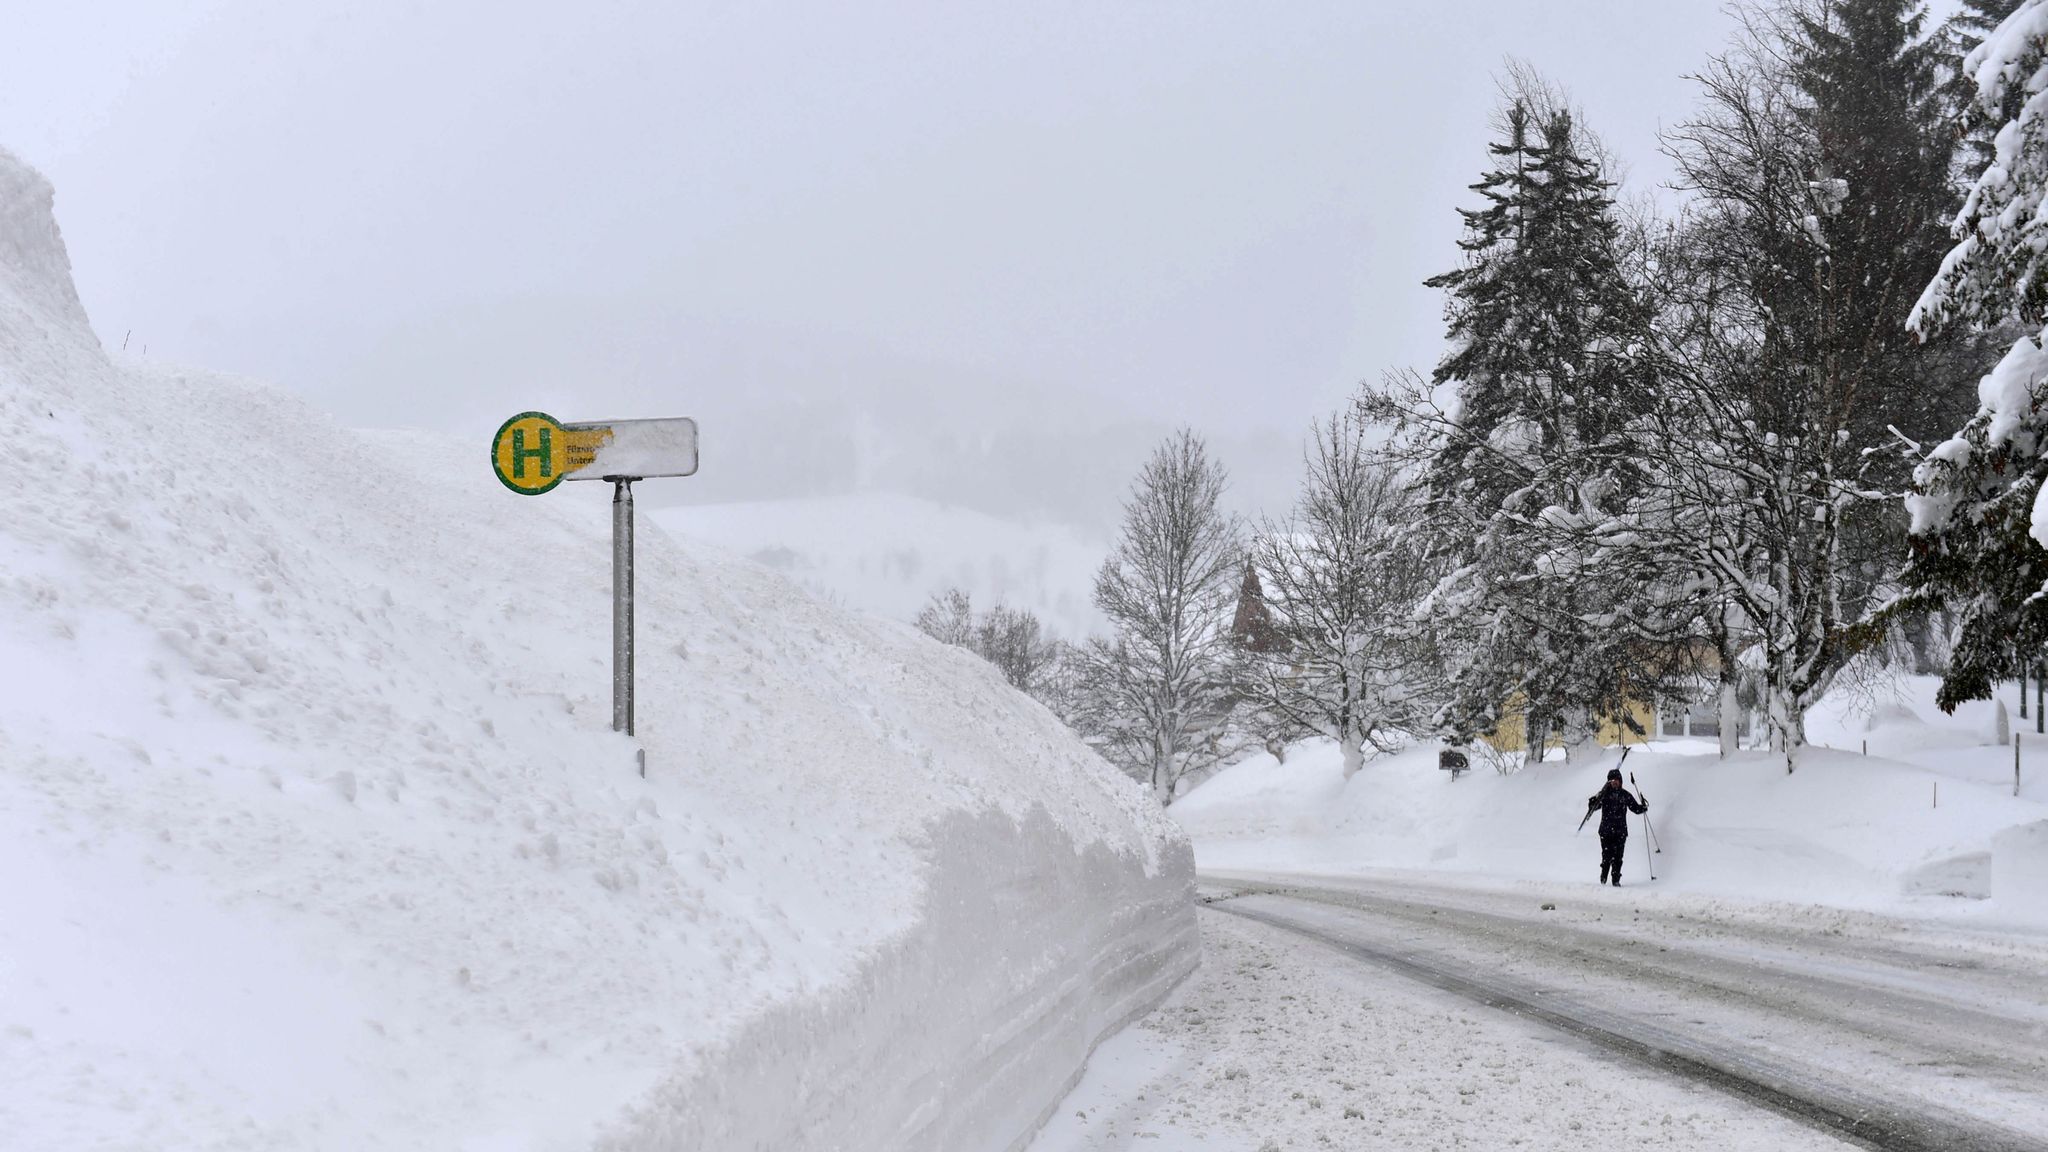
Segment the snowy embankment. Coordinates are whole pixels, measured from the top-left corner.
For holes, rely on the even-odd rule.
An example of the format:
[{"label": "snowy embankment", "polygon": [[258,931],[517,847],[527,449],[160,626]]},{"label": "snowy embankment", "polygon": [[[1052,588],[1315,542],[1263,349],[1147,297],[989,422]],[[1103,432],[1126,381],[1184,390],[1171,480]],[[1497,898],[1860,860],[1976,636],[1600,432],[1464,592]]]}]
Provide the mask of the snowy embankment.
[{"label": "snowy embankment", "polygon": [[1163,995],[1195,963],[1189,846],[1145,797],[978,661],[894,625],[821,606],[767,570],[641,534],[639,713],[649,777],[635,776],[633,743],[609,731],[609,494],[574,484],[540,500],[511,496],[489,475],[479,443],[347,431],[269,387],[109,359],[86,325],[42,179],[0,151],[0,418],[19,482],[0,508],[0,1076],[0,1142],[25,1148],[640,1149],[1006,1149],[1027,1138],[1101,1036]]},{"label": "snowy embankment", "polygon": [[[2021,796],[2013,794],[2011,747],[1986,747],[1975,710],[1951,720],[1915,702],[1932,684],[1922,678],[1901,685],[1907,700],[1871,708],[1841,701],[1815,715],[1810,732],[1837,745],[1811,747],[1789,777],[1777,755],[1745,752],[1723,761],[1704,743],[1654,745],[1632,751],[1626,765],[1650,800],[1650,818],[1661,852],[1651,857],[1642,819],[1633,817],[1623,884],[1646,886],[1654,861],[1655,889],[1963,916],[2001,923],[2048,923],[2048,839],[2048,739],[2028,750]],[[1575,832],[1589,797],[1620,754],[1609,748],[1587,764],[1551,761],[1503,776],[1482,767],[1454,782],[1435,766],[1435,744],[1369,763],[1347,784],[1335,745],[1314,741],[1293,748],[1283,764],[1264,754],[1229,768],[1174,804],[1171,813],[1188,831],[1204,871],[1296,871],[1330,873],[1383,868],[1418,869],[1518,880],[1594,882],[1598,867],[1597,821]]]}]

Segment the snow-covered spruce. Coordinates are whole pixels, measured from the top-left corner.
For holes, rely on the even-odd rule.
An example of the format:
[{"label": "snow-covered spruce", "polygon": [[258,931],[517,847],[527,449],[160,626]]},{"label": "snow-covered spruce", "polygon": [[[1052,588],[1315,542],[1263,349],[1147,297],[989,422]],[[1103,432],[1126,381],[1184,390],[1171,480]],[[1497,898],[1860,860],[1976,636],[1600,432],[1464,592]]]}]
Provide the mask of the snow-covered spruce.
[{"label": "snow-covered spruce", "polygon": [[1100,1036],[1168,990],[1195,962],[1188,845],[1148,798],[980,661],[891,623],[830,609],[759,566],[641,536],[640,714],[649,778],[608,725],[609,552],[603,494],[570,486],[540,501],[510,497],[490,478],[474,442],[346,430],[268,386],[108,357],[87,326],[42,178],[0,152],[0,428],[14,448],[18,482],[0,510],[0,807],[0,1143],[29,1148],[615,1149],[1010,1148],[1032,1131]]},{"label": "snow-covered spruce", "polygon": [[[1960,630],[1941,698],[1944,707],[1988,696],[1993,683],[2048,644],[2048,524],[2048,351],[2048,329],[2020,339],[1978,386],[1979,411],[1953,436],[1928,451],[1918,465],[1909,497],[1913,554],[1904,578],[1916,599],[1946,603],[1960,612]],[[1978,84],[1978,116],[1995,121],[2018,107],[1993,136],[1993,160],[1978,178],[1954,224],[1957,241],[1914,309],[1911,323],[1922,334],[1970,324],[1992,326],[2014,316],[2031,327],[2048,320],[2048,281],[2040,257],[2048,229],[2040,214],[2048,193],[2048,4],[2031,0],[2000,23],[1965,59],[1965,69]]]},{"label": "snow-covered spruce", "polygon": [[[1364,415],[1405,432],[1397,441],[1424,488],[1416,527],[1431,541],[1441,579],[1419,608],[1449,654],[1450,682],[1434,724],[1459,741],[1496,728],[1507,706],[1521,707],[1529,730],[1546,734],[1561,724],[1569,746],[1590,745],[1596,717],[1617,710],[1636,638],[1627,626],[1628,572],[1588,566],[1580,542],[1560,534],[1559,524],[1607,517],[1599,506],[1618,472],[1632,467],[1617,435],[1644,397],[1635,349],[1644,311],[1621,269],[1622,243],[1608,184],[1593,158],[1598,145],[1553,92],[1525,84],[1499,113],[1503,137],[1489,147],[1495,163],[1475,187],[1485,203],[1462,213],[1464,264],[1427,282],[1447,290],[1448,349],[1429,384],[1398,374],[1384,392],[1362,397]],[[1437,389],[1450,390],[1451,403],[1438,406]],[[1538,757],[1545,738],[1527,743]]]}]

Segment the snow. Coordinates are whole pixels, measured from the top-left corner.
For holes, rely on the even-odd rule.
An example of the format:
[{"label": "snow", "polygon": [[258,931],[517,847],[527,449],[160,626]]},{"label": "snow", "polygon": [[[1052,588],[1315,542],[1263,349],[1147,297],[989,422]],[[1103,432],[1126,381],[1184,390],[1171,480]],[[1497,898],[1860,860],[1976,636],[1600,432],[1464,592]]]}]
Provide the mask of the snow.
[{"label": "snow", "polygon": [[694,474],[698,466],[698,432],[695,422],[688,418],[653,418],[603,422],[610,432],[591,461],[570,479],[599,479],[612,476],[643,477],[674,477]]},{"label": "snow", "polygon": [[1691,1085],[1623,1068],[1510,1014],[1490,1011],[1402,977],[1359,964],[1322,945],[1217,913],[1202,916],[1204,968],[1151,1016],[1104,1044],[1029,1152],[1097,1152],[1110,1149],[1199,1149],[1234,1152],[1326,1147],[1408,1152],[1452,1148],[1706,1148],[1771,1152],[1842,1147],[1837,1141]]},{"label": "snow", "polygon": [[2003,445],[2024,425],[2030,416],[2035,388],[2048,376],[2048,352],[2032,337],[2022,337],[1993,369],[1979,381],[1980,406],[1992,416],[1986,434],[1986,451],[1993,451]]},{"label": "snow", "polygon": [[[1632,751],[1624,768],[1640,781],[1661,853],[1654,857],[1657,889],[2022,923],[2044,922],[2037,887],[1997,879],[2027,874],[1998,862],[1999,834],[2048,817],[2048,738],[2024,732],[2022,794],[2013,796],[2013,749],[1984,744],[1989,704],[1965,705],[1951,718],[1933,709],[1934,677],[1913,677],[1896,686],[1900,698],[1858,699],[1845,691],[1825,700],[1809,716],[1810,747],[1791,776],[1775,754],[1745,751],[1723,762],[1707,741],[1662,742]],[[1170,813],[1189,831],[1202,870],[1343,874],[1378,867],[1523,880],[1593,880],[1599,853],[1592,828],[1572,831],[1618,754],[1610,748],[1589,763],[1547,762],[1506,775],[1480,769],[1454,782],[1435,766],[1435,744],[1371,761],[1347,784],[1335,745],[1311,740],[1288,750],[1285,762],[1259,755],[1223,771],[1174,803]],[[1633,820],[1623,883],[1648,883],[1649,839],[1640,821]]]},{"label": "snow", "polygon": [[790,577],[812,592],[857,609],[898,620],[911,621],[932,594],[956,586],[968,592],[978,610],[1001,602],[1032,611],[1056,634],[1075,641],[1104,627],[1092,599],[1094,577],[1109,548],[1061,525],[1025,523],[898,493],[866,492],[840,497],[652,508],[643,503],[643,513],[682,540],[706,542],[751,558]]},{"label": "snow", "polygon": [[349,431],[274,388],[107,356],[79,307],[43,180],[0,151],[0,421],[19,481],[0,513],[0,1016],[0,1145],[25,1148],[391,1149],[1010,1148],[1033,1131],[1099,1038],[1164,995],[1195,963],[1189,846],[1142,792],[979,661],[894,624],[825,606],[765,568],[644,530],[638,539],[640,746],[609,731],[609,492],[576,485],[535,500],[505,492],[482,465],[483,440]]},{"label": "snow", "polygon": [[1994,838],[1991,854],[1991,891],[2015,913],[2048,925],[2048,821],[2036,821],[2004,829]]},{"label": "snow", "polygon": [[[2048,7],[2036,2],[2023,2],[1965,57],[1963,68],[1973,79],[1978,90],[1980,107],[1996,112],[2009,85],[2026,81],[2018,71],[2031,46],[2048,39]],[[2029,84],[2029,91],[2036,90],[2036,85]],[[2007,149],[2000,147],[2003,156]]]}]

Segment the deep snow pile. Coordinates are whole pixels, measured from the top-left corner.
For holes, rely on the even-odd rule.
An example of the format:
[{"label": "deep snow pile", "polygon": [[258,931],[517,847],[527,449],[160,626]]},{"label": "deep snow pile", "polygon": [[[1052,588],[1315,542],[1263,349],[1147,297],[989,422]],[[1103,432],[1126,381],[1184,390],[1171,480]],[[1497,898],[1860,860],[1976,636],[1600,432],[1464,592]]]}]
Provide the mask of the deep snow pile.
[{"label": "deep snow pile", "polygon": [[0,1145],[25,1148],[640,1149],[1007,1148],[1029,1135],[1100,1036],[1165,993],[1195,962],[1188,845],[1146,798],[979,662],[896,625],[823,607],[764,569],[640,535],[640,718],[649,778],[634,775],[632,743],[609,732],[609,494],[575,484],[537,501],[499,488],[477,444],[344,430],[279,392],[243,382],[109,361],[86,325],[41,178],[0,151],[0,421],[18,481],[0,508],[0,1076]]},{"label": "deep snow pile", "polygon": [[[1634,749],[1625,764],[1646,793],[1660,853],[1647,859],[1649,837],[1633,816],[1623,883],[1646,884],[1654,861],[1657,888],[1860,907],[1951,913],[2006,922],[2048,921],[2048,884],[2039,880],[2044,838],[2023,833],[2048,817],[2048,741],[2029,754],[2022,796],[2012,796],[2011,748],[1986,747],[1970,732],[1974,714],[1942,725],[1916,718],[1928,713],[1895,702],[1858,714],[1852,703],[1833,702],[1811,728],[1844,743],[1852,729],[1865,729],[1850,750],[1816,746],[1803,754],[1797,774],[1786,775],[1781,757],[1750,751],[1722,761],[1705,742],[1675,742]],[[1619,755],[1611,748],[1587,764],[1553,760],[1503,776],[1482,767],[1454,782],[1436,767],[1434,744],[1369,763],[1347,783],[1335,744],[1311,741],[1291,749],[1284,764],[1265,754],[1231,767],[1176,802],[1170,812],[1189,832],[1203,870],[1342,872],[1349,869],[1415,868],[1519,879],[1594,881],[1598,868],[1597,821],[1575,832],[1587,802]]]}]

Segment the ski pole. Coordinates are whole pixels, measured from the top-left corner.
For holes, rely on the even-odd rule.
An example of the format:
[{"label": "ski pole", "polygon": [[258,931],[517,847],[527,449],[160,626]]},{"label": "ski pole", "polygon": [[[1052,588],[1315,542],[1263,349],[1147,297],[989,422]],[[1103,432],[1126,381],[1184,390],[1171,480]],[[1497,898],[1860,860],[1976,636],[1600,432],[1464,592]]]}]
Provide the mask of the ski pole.
[{"label": "ski pole", "polygon": [[[1654,832],[1654,827],[1645,811],[1644,817],[1646,830],[1651,845],[1657,854],[1661,854],[1661,846],[1657,841]],[[1631,785],[1637,787],[1639,800],[1647,807],[1646,798],[1641,795],[1641,791],[1632,773],[1629,776]]]},{"label": "ski pole", "polygon": [[[1646,862],[1652,882],[1656,880],[1653,855],[1654,833],[1650,831],[1650,824],[1646,809],[1643,814],[1645,824],[1646,836],[1644,844]],[[1638,794],[1638,799],[1647,810],[1647,803]],[[1633,773],[1629,780],[1634,784]],[[1661,852],[1661,848],[1655,851]]]}]

